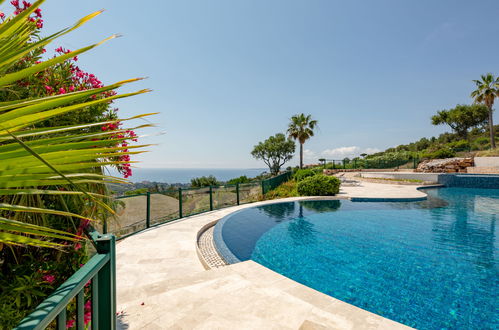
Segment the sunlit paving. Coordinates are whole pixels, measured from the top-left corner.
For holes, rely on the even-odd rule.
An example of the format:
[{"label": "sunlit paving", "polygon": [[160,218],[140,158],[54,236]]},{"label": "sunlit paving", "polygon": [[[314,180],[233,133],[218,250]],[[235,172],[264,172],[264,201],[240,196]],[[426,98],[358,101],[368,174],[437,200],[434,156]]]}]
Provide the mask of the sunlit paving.
[{"label": "sunlit paving", "polygon": [[456,2],[451,0],[407,2],[384,0],[374,2],[316,1],[160,1],[152,2],[112,1],[0,0],[0,330],[19,329],[288,329],[311,330],[334,329],[498,329],[499,281],[499,148],[499,128],[495,111],[499,91],[498,60],[499,44],[491,42],[499,31],[496,23],[499,1]]}]

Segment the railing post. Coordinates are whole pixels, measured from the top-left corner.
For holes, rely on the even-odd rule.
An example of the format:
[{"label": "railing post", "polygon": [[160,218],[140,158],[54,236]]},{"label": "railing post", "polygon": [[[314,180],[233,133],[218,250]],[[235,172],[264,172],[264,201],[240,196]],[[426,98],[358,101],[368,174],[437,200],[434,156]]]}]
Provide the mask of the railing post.
[{"label": "railing post", "polygon": [[146,195],[146,228],[149,228],[150,226],[150,192],[147,192]]},{"label": "railing post", "polygon": [[209,191],[209,195],[210,207],[210,211],[214,210],[213,209],[213,189],[211,185],[210,184]]},{"label": "railing post", "polygon": [[182,218],[183,217],[182,198],[182,190],[181,186],[178,190],[179,204],[179,218]]},{"label": "railing post", "polygon": [[239,188],[239,183],[236,183],[236,195],[237,205],[240,205],[240,201]]},{"label": "railing post", "polygon": [[105,329],[116,330],[116,262],[115,239],[115,235],[105,235],[96,240],[96,244],[97,252],[101,254],[109,254],[110,258],[108,263],[100,270],[97,276],[98,278],[98,293],[97,297],[98,301],[98,324],[94,327],[97,329]]}]

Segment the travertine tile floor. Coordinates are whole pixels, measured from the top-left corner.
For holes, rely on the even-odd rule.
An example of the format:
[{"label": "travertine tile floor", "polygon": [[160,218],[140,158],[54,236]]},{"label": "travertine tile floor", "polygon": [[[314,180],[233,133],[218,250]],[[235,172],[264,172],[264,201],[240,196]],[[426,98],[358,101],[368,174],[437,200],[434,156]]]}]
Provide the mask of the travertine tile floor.
[{"label": "travertine tile floor", "polygon": [[[117,276],[118,324],[120,329],[402,329],[407,327],[328,296],[295,282],[256,263],[250,261],[205,271],[196,253],[197,233],[205,225],[241,208],[256,206],[269,201],[228,208],[188,218],[143,232],[120,241],[117,247]],[[400,186],[384,184],[362,183],[362,187],[344,187],[339,197],[410,198],[426,196],[414,186]],[[307,198],[293,198],[289,201]]]}]

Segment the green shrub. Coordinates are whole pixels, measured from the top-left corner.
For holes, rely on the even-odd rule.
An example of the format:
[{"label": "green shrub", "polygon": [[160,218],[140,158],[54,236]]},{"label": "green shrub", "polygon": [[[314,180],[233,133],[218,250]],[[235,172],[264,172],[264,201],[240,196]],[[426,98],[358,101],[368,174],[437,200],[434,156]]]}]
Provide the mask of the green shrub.
[{"label": "green shrub", "polygon": [[219,185],[219,183],[217,179],[212,175],[208,176],[204,176],[196,178],[191,179],[191,186],[194,188],[206,187],[211,186],[215,186]]},{"label": "green shrub", "polygon": [[304,179],[297,184],[297,190],[300,195],[305,196],[330,196],[339,193],[340,181],[338,178],[330,176],[320,175],[315,175]]},{"label": "green shrub", "polygon": [[127,191],[123,194],[128,196],[131,195],[144,194],[148,192],[148,188],[139,188],[139,189],[128,191]]},{"label": "green shrub", "polygon": [[310,169],[316,174],[322,174],[323,172],[323,167],[315,167]]},{"label": "green shrub", "polygon": [[295,181],[291,180],[292,181],[285,182],[276,188],[270,191],[265,194],[265,199],[269,200],[272,199],[291,197],[295,197],[299,196],[297,190],[297,184]]},{"label": "green shrub", "polygon": [[421,156],[424,158],[434,159],[438,159],[451,158],[455,156],[455,151],[449,148],[444,148],[431,152],[425,153]]},{"label": "green shrub", "polygon": [[314,170],[310,169],[299,169],[294,173],[293,177],[295,181],[299,182],[308,177],[314,176],[317,174]]},{"label": "green shrub", "polygon": [[461,140],[453,142],[452,142],[446,145],[454,151],[457,152],[462,151],[466,151],[470,150],[470,143],[466,140]]},{"label": "green shrub", "polygon": [[230,179],[230,180],[226,183],[231,185],[240,184],[249,183],[251,180],[246,176],[244,175],[237,178]]}]

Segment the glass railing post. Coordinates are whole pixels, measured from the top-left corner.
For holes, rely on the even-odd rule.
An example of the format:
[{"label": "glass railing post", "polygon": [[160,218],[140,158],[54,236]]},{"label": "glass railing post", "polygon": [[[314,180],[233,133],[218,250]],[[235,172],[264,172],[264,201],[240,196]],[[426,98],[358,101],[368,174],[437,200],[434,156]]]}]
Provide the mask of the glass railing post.
[{"label": "glass railing post", "polygon": [[236,197],[237,205],[240,205],[240,201],[239,188],[239,183],[236,183]]},{"label": "glass railing post", "polygon": [[150,192],[147,192],[146,195],[146,228],[149,228],[150,226]]},{"label": "glass railing post", "polygon": [[182,202],[183,204],[182,197],[182,188],[180,188],[178,189],[179,205],[179,218],[182,218],[183,216],[183,210],[182,205],[183,207]]},{"label": "glass railing post", "polygon": [[209,197],[210,207],[210,211],[214,210],[213,209],[213,188],[211,185],[209,188]]}]

